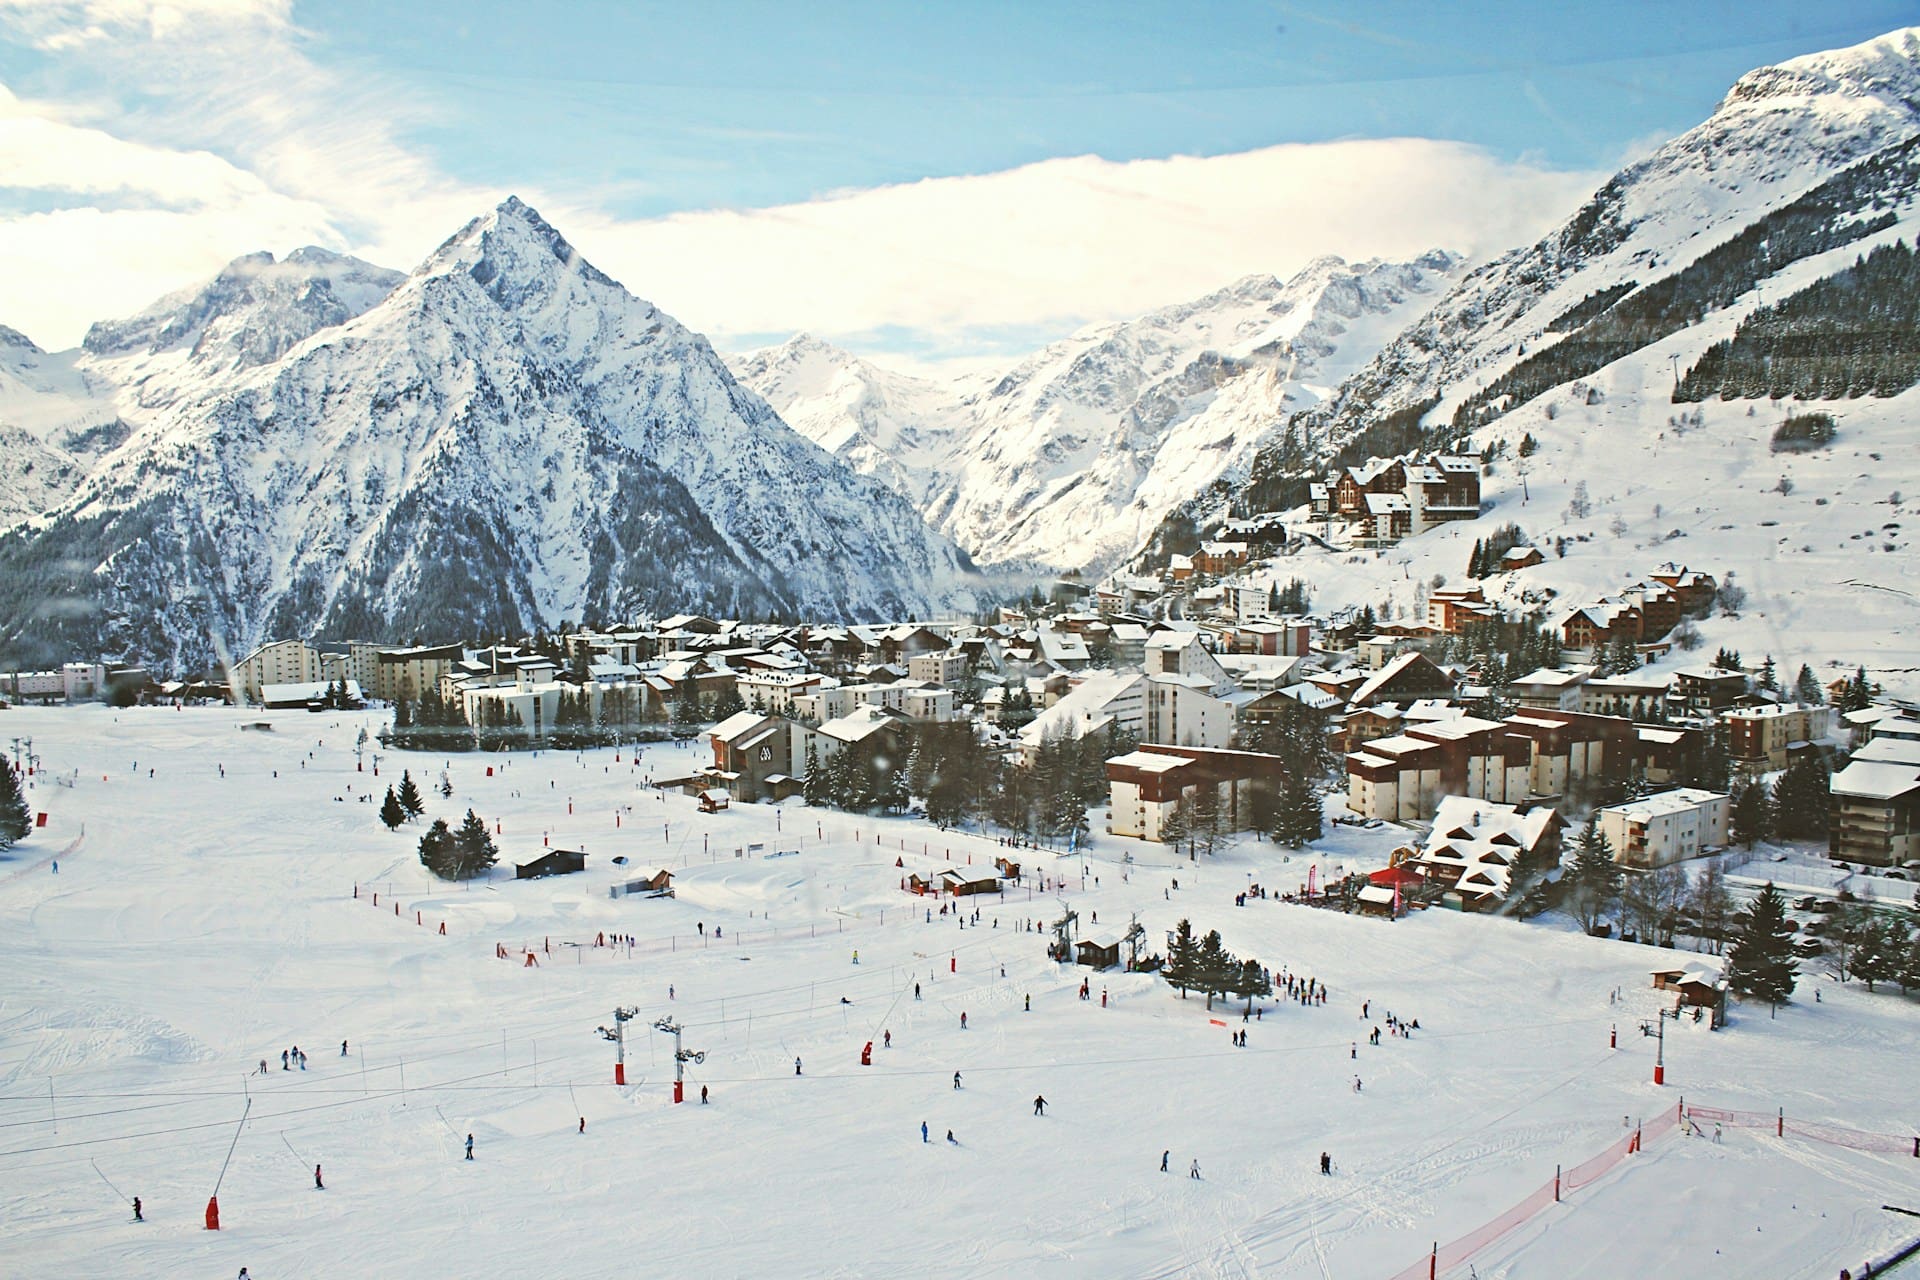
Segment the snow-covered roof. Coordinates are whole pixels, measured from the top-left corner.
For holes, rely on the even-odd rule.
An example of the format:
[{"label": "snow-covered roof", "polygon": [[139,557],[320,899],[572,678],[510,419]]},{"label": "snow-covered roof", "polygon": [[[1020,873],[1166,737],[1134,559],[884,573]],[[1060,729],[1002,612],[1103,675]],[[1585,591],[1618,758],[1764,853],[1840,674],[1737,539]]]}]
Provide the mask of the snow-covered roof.
[{"label": "snow-covered roof", "polygon": [[1866,799],[1892,799],[1920,789],[1920,766],[1857,759],[1831,778],[1830,787],[1833,794]]},{"label": "snow-covered roof", "polygon": [[1120,699],[1130,696],[1139,697],[1146,679],[1137,672],[1097,672],[1088,676],[1076,687],[1020,730],[1019,737],[1023,744],[1035,746],[1053,736],[1081,736],[1105,727],[1112,720],[1111,705]]},{"label": "snow-covered roof", "polygon": [[[302,703],[324,699],[337,683],[333,681],[320,681],[273,684],[262,684],[261,697],[263,703]],[[351,700],[362,700],[362,693],[356,680],[345,680],[346,696]]]},{"label": "snow-covered roof", "polygon": [[1356,689],[1349,700],[1356,704],[1364,704],[1383,689],[1391,681],[1416,664],[1427,661],[1421,653],[1414,651],[1400,654],[1391,660]]},{"label": "snow-covered roof", "polygon": [[1920,741],[1901,738],[1876,737],[1859,747],[1853,754],[1852,760],[1912,765],[1920,765]]},{"label": "snow-covered roof", "polygon": [[1136,750],[1107,760],[1108,764],[1126,767],[1152,773],[1165,773],[1189,764],[1190,760],[1184,757],[1140,750]]},{"label": "snow-covered roof", "polygon": [[1678,788],[1673,790],[1606,807],[1604,812],[1614,813],[1631,818],[1647,818],[1685,812],[1716,801],[1727,801],[1727,794],[1692,788]]}]

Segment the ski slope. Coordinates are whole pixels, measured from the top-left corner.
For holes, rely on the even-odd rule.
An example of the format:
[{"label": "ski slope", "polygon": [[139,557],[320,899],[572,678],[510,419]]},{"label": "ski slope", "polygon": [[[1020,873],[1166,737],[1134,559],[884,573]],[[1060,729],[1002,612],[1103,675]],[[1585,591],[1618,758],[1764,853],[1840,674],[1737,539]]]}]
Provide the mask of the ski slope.
[{"label": "ski slope", "polygon": [[[709,816],[645,783],[688,771],[696,748],[435,758],[382,752],[379,778],[355,771],[353,740],[378,714],[86,708],[5,711],[4,739],[30,736],[46,767],[30,796],[50,826],[0,858],[0,1273],[171,1276],[599,1276],[1390,1276],[1476,1226],[1679,1100],[1769,1111],[1892,1134],[1920,1126],[1913,1003],[1834,984],[1779,1014],[1738,1008],[1729,1030],[1670,1025],[1665,1089],[1650,1084],[1654,1045],[1635,1030],[1657,1008],[1647,972],[1672,954],[1539,926],[1432,911],[1394,924],[1233,896],[1253,882],[1291,890],[1309,865],[1377,866],[1406,832],[1332,827],[1322,849],[1292,856],[1251,841],[1199,862],[1099,834],[1082,860],[1028,849],[1017,856],[1066,892],[1011,890],[966,929],[899,891],[902,875],[1004,853],[991,839],[801,808],[742,807]],[[1877,1206],[1920,1202],[1920,1162],[1729,1129],[1722,1144],[1671,1134],[1475,1257],[1480,1277],[1831,1275],[1920,1232]],[[1141,974],[1099,973],[1053,964],[1019,922],[1057,917],[1063,896],[1089,934],[1118,933],[1136,911],[1155,945],[1180,916],[1222,932],[1230,949],[1331,988],[1323,1008],[1269,1000],[1253,1023]],[[430,817],[476,811],[501,825],[502,869],[471,887],[432,882],[414,855],[423,822],[389,834],[359,796],[406,766],[424,787]],[[543,840],[589,852],[585,874],[516,883],[509,864],[539,854]],[[671,1104],[671,1040],[648,1028],[669,1014],[684,1025],[689,1103]],[[676,873],[674,899],[609,898],[607,886],[666,866]],[[612,1085],[614,1048],[594,1030],[631,1005],[627,1089]],[[1363,1042],[1387,1010],[1422,1023],[1414,1038]],[[217,1234],[201,1217],[231,1143]],[[281,1071],[280,1051],[297,1043],[310,1057],[306,1071]],[[632,934],[634,947],[576,947],[603,932]],[[145,1203],[137,1225],[108,1182]],[[453,798],[432,791],[445,764]]]}]

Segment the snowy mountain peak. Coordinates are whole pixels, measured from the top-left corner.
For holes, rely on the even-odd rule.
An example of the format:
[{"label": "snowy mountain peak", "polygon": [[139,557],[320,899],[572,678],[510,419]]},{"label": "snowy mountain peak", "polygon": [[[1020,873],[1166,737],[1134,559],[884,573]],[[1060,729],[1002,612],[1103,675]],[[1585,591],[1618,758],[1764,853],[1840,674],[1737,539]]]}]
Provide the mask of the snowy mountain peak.
[{"label": "snowy mountain peak", "polygon": [[4,324],[0,324],[0,349],[9,349],[23,351],[29,354],[44,354],[38,346],[24,334]]},{"label": "snowy mountain peak", "polygon": [[1808,99],[1826,96],[1870,97],[1920,113],[1920,29],[1911,26],[1847,48],[1806,55],[1752,71],[1738,78],[1716,111],[1717,115],[1783,99]]},{"label": "snowy mountain peak", "polygon": [[562,279],[573,277],[603,286],[615,286],[613,281],[584,259],[556,228],[517,196],[510,196],[493,210],[472,220],[441,245],[415,273],[415,277],[433,277],[464,271],[503,308],[513,311],[554,297]]},{"label": "snowy mountain peak", "polygon": [[171,294],[129,319],[93,324],[83,342],[83,351],[98,361],[175,355],[195,360],[205,371],[245,369],[271,363],[311,334],[353,318],[383,299],[403,277],[400,273],[311,245],[293,252],[282,262],[262,251],[230,261],[210,282]]},{"label": "snowy mountain peak", "polygon": [[944,386],[885,371],[805,334],[736,361],[736,373],[807,437],[917,501],[932,521],[985,563],[1081,568],[1107,564],[1126,553],[1171,509],[1239,465],[1294,406],[1365,360],[1438,290],[1459,260],[1437,249],[1410,263],[1349,263],[1335,256],[1318,257],[1287,278],[1253,273],[1207,295],[1129,320],[1092,325],[1022,360],[1003,373]]}]

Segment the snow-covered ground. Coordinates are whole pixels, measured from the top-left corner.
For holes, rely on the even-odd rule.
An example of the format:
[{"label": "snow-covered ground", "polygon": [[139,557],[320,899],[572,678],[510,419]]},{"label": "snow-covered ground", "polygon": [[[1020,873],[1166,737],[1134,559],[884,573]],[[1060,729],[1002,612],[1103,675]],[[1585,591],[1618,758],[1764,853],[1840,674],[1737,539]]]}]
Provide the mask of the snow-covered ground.
[{"label": "snow-covered ground", "polygon": [[[0,1271],[9,1276],[419,1276],[1216,1275],[1391,1276],[1620,1138],[1623,1122],[1690,1100],[1904,1135],[1920,1125],[1913,1003],[1827,984],[1824,1003],[1737,1012],[1729,1030],[1669,1026],[1668,1087],[1653,1087],[1648,973],[1667,953],[1506,921],[1433,911],[1395,924],[1232,896],[1254,882],[1289,889],[1329,855],[1247,843],[1199,863],[1097,834],[1086,862],[1027,850],[1029,868],[1064,880],[1087,933],[1119,930],[1136,910],[1156,944],[1180,915],[1221,930],[1230,949],[1329,985],[1325,1007],[1268,1002],[1254,1023],[1140,975],[1092,973],[1093,1001],[1075,997],[1086,969],[1052,964],[1021,922],[1059,915],[1058,895],[1014,889],[966,929],[899,891],[904,873],[1001,853],[993,840],[941,833],[922,823],[749,806],[706,817],[643,781],[684,771],[694,749],[440,758],[384,753],[378,778],[355,772],[352,739],[375,715],[83,709],[6,711],[0,733],[30,738],[47,765],[31,796],[51,824],[0,860]],[[1723,1143],[1669,1135],[1474,1258],[1480,1277],[1831,1275],[1920,1231],[1878,1206],[1920,1202],[1920,1162],[1729,1128]],[[446,766],[455,794],[428,794],[430,817],[476,811],[501,825],[503,868],[552,844],[589,851],[585,875],[451,887],[428,880],[414,854],[420,823],[389,834],[358,796],[409,769],[427,786]],[[689,1104],[670,1104],[670,1040],[648,1027],[671,1014],[706,1061],[689,1066]],[[1326,844],[1353,865],[1375,864],[1405,832],[1337,827]],[[608,885],[665,866],[677,872],[675,899],[609,898]],[[612,1085],[613,1049],[594,1029],[631,1004],[628,1089]],[[252,1107],[220,1189],[223,1231],[204,1231],[200,1218],[250,1095]],[[1415,1038],[1349,1048],[1389,1011],[1422,1023]],[[603,931],[634,935],[633,950],[573,946]],[[535,948],[540,967],[494,957],[496,943]],[[305,1072],[279,1070],[280,1050],[296,1043],[311,1056]],[[145,1201],[138,1225],[106,1182]]]}]

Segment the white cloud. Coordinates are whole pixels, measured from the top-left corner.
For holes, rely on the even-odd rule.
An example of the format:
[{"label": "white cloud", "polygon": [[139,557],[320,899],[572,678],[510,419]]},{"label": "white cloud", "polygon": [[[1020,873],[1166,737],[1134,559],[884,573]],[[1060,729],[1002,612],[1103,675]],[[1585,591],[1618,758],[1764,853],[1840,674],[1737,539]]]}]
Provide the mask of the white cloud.
[{"label": "white cloud", "polygon": [[[1093,157],[1060,158],[994,174],[924,180],[769,209],[700,211],[649,221],[620,220],[595,208],[591,189],[562,198],[519,189],[602,268],[725,346],[804,328],[869,352],[906,350],[922,365],[977,356],[1197,295],[1251,272],[1287,273],[1319,255],[1407,257],[1435,247],[1487,254],[1534,237],[1573,208],[1601,178],[1503,162],[1461,143],[1400,139],[1282,146],[1233,155],[1116,162]],[[129,313],[246,252],[319,243],[404,269],[504,193],[456,182],[403,140],[403,127],[430,117],[431,108],[400,88],[359,76],[349,81],[312,61],[286,0],[0,0],[0,31],[67,64],[104,99],[19,100],[0,87],[0,186],[37,194],[30,213],[0,218],[0,318],[52,346],[76,342],[88,320]]]},{"label": "white cloud", "polygon": [[1571,211],[1604,176],[1508,164],[1463,144],[1415,138],[1282,146],[1217,157],[1111,162],[1093,156],[1052,160],[996,174],[927,180],[772,209],[691,213],[625,225],[590,218],[565,228],[589,256],[632,288],[724,343],[736,336],[807,329],[831,338],[897,327],[966,350],[975,335],[1013,329],[1069,329],[1081,323],[1125,317],[1205,292],[1251,272],[1285,275],[1318,256],[1405,258],[1438,247],[1483,256],[1533,239]]}]

